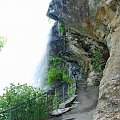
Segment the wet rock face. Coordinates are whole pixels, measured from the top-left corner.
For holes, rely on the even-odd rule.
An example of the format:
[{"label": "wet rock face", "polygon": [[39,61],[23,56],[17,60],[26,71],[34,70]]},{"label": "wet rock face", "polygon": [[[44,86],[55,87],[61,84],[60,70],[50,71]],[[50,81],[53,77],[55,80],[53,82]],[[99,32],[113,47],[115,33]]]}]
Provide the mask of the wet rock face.
[{"label": "wet rock face", "polygon": [[76,61],[70,61],[72,62],[68,61],[70,62],[66,62],[67,71],[69,76],[70,77],[74,80],[76,81],[81,79],[81,71],[79,70],[83,69],[74,62]]},{"label": "wet rock face", "polygon": [[55,56],[54,55],[61,57],[64,53],[64,46],[65,48],[64,43],[62,36],[60,36],[59,31],[58,22],[55,22],[55,23],[52,28],[51,33],[50,41],[49,52],[51,56]]},{"label": "wet rock face", "polygon": [[68,51],[71,53],[69,50],[67,50],[69,46],[68,45],[67,43],[66,45],[66,40],[69,38],[65,36],[60,34],[59,27],[59,23],[57,22],[56,21],[52,28],[51,33],[50,39],[51,41],[50,40],[49,51],[49,55],[52,57],[57,57],[61,58],[62,62],[61,63],[60,68],[64,70],[68,75],[70,77],[74,80],[80,80],[81,76],[80,73],[81,75],[81,69],[82,69],[80,65],[77,64],[76,59],[66,59],[66,58]]},{"label": "wet rock face", "polygon": [[[86,80],[90,71],[94,69],[95,69],[93,65],[93,60],[92,55],[94,54],[95,50],[99,48],[102,52],[104,49],[104,55],[106,60],[106,53],[109,51],[105,48],[107,47],[102,43],[94,41],[93,40],[92,38],[85,36],[83,36],[80,34],[70,30],[66,31],[66,34],[63,36],[61,36],[59,29],[59,25],[57,21],[52,28],[51,36],[50,49],[50,56],[54,56],[61,57],[63,60],[66,67],[65,71],[67,71],[68,75],[75,80]],[[99,60],[103,61],[102,59]],[[100,76],[99,79],[101,78]],[[96,61],[95,59],[94,61]]]}]

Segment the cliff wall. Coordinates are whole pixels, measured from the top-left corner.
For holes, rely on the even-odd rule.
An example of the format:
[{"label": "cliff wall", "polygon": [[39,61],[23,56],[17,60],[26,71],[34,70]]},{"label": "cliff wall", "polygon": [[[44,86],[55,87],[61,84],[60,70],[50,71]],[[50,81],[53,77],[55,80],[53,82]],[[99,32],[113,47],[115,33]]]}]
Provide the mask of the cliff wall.
[{"label": "cliff wall", "polygon": [[[67,29],[65,37],[65,51],[63,55],[64,60],[68,61],[77,65],[80,70],[81,75],[83,72],[83,76],[79,77],[79,79],[83,79],[88,80],[91,74],[91,72],[95,71],[97,72],[93,72],[99,76],[99,77],[96,78],[96,81],[100,81],[99,92],[99,98],[94,117],[94,120],[119,120],[120,118],[120,48],[119,50],[120,44],[120,0],[52,0],[49,6],[48,10],[47,15],[51,18],[58,21],[60,23],[64,24],[66,29]],[[105,69],[104,68],[104,64],[106,64]],[[101,77],[102,75],[102,79],[100,79]],[[100,73],[103,72],[103,74]]]}]

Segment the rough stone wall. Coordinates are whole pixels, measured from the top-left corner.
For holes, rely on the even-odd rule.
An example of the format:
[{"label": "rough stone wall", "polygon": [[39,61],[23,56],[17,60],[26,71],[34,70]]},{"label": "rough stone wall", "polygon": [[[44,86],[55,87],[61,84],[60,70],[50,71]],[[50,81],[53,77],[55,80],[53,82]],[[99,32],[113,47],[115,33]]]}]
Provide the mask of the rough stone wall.
[{"label": "rough stone wall", "polygon": [[[65,43],[66,45],[66,50],[64,56],[65,59],[67,59],[65,60],[73,63],[77,66],[79,66],[76,68],[80,69],[81,76],[80,77],[79,76],[77,80],[84,79],[85,79],[86,75],[87,76],[89,69],[90,60],[89,53],[86,51],[84,49],[80,41],[79,41],[80,39],[80,37],[82,42],[82,39],[80,36],[70,32],[71,31],[67,32],[66,37]],[[89,47],[88,49],[90,49]]]},{"label": "rough stone wall", "polygon": [[96,111],[94,120],[119,120],[120,118],[120,48],[119,50],[120,44],[120,27],[119,27],[112,33],[108,36],[109,41],[111,41],[110,56],[107,62],[106,67],[104,71],[104,74],[100,84],[99,95],[99,100]]},{"label": "rough stone wall", "polygon": [[82,76],[78,77],[77,81],[78,80],[86,80],[89,73],[93,68],[92,64],[91,60],[92,62],[91,56],[93,52],[98,45],[97,43],[92,41],[93,39],[90,38],[85,36],[81,36],[80,34],[76,34],[76,33],[70,30],[66,33],[65,46],[65,53],[63,57],[65,60],[75,64],[77,64],[75,65],[79,67],[76,67],[80,69],[80,75]]},{"label": "rough stone wall", "polygon": [[49,55],[52,56],[56,56],[60,57],[63,56],[64,52],[64,41],[62,37],[62,35],[61,37],[59,33],[58,22],[55,22],[51,30],[50,40],[49,51]]},{"label": "rough stone wall", "polygon": [[[69,29],[74,31],[77,34],[79,34],[85,37],[87,36],[88,37],[95,41],[99,44],[99,46],[107,46],[109,50],[110,56],[108,60],[107,61],[105,68],[103,72],[103,77],[100,83],[99,92],[99,99],[94,118],[94,120],[119,120],[120,118],[120,48],[119,50],[120,44],[120,0],[62,0],[53,0],[53,10],[54,10],[59,21],[64,23]],[[76,43],[76,40],[70,40],[69,45],[70,46],[72,51],[72,57],[74,54],[78,56],[83,52],[81,52],[81,48],[75,49],[75,47],[77,48],[79,42]],[[85,51],[84,54],[85,56]]]},{"label": "rough stone wall", "polygon": [[110,52],[110,56],[106,64],[103,77],[100,84],[99,95],[99,99],[98,104],[96,109],[95,118],[93,119],[98,120],[119,120],[120,118],[120,48],[119,50],[120,44],[120,1],[114,0],[107,0],[101,4],[98,10],[100,13],[101,10],[101,18],[99,14],[99,20],[104,21],[102,20],[106,19],[108,28],[109,29],[109,33],[105,40],[106,40],[107,44],[108,47]]},{"label": "rough stone wall", "polygon": [[96,37],[94,33],[94,32],[96,28],[96,18],[95,18],[97,6],[101,0],[92,0],[94,1],[90,0],[52,0],[52,1],[49,8],[48,12],[48,16],[52,14],[53,15],[54,15],[53,19],[56,19],[57,16],[60,22],[61,21],[65,23],[67,27],[69,27],[71,29],[75,30],[77,32],[83,34],[81,35],[85,35],[89,36],[89,35],[93,37]]}]

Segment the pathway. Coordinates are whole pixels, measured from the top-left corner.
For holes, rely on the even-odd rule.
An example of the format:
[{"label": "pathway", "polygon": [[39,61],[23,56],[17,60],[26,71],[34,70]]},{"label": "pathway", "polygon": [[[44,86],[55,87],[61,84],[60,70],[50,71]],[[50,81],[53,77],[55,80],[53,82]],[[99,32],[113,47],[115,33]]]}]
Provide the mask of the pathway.
[{"label": "pathway", "polygon": [[59,117],[54,117],[48,120],[93,120],[93,115],[95,110],[98,97],[98,88],[94,87],[86,87],[83,81],[80,82],[76,84],[78,85],[77,88],[77,93],[76,91],[77,97],[75,101],[75,105],[74,103],[72,104],[76,106],[76,107],[70,111],[66,113]]}]

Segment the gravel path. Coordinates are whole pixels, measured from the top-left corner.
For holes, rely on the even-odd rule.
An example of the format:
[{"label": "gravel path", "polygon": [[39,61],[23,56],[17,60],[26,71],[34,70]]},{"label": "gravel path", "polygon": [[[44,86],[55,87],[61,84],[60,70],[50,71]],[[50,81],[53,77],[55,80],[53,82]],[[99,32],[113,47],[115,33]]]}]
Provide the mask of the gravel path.
[{"label": "gravel path", "polygon": [[[56,117],[49,119],[52,120],[93,120],[93,115],[96,107],[98,96],[98,88],[94,87],[86,87],[84,83],[82,81],[76,84],[79,86],[77,86],[77,90],[76,94],[78,95],[76,99],[75,100],[76,103],[74,104],[73,102],[74,107],[75,105],[76,107],[68,112],[67,112],[61,116],[60,117]],[[78,102],[80,103],[77,103]]]}]

